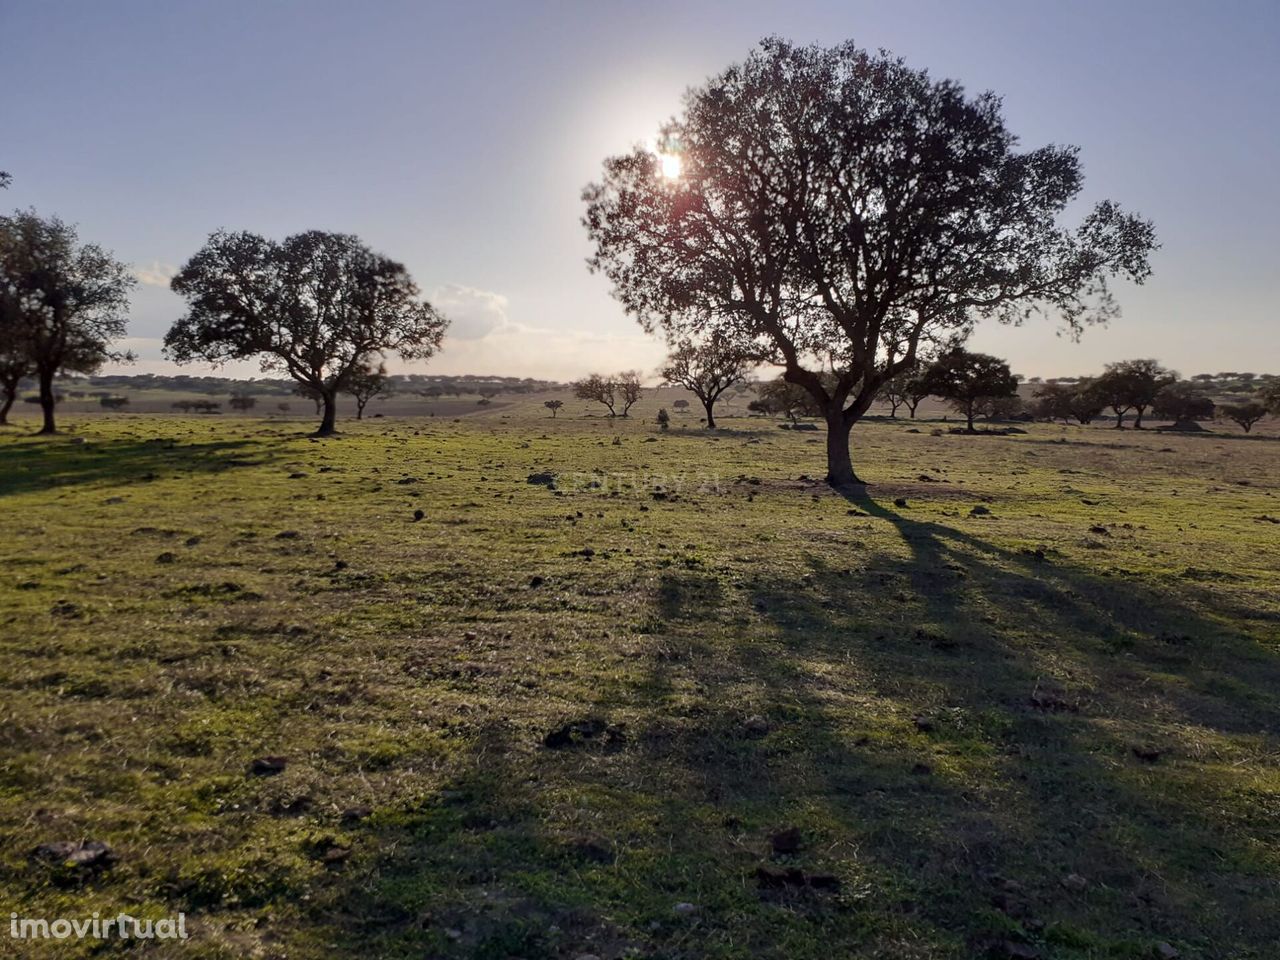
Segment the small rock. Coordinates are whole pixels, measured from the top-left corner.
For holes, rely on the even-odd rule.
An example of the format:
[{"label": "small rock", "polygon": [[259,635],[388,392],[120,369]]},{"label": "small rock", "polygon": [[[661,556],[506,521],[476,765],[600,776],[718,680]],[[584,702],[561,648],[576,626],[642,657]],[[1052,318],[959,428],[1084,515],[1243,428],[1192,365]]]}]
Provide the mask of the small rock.
[{"label": "small rock", "polygon": [[1080,875],[1075,873],[1071,873],[1062,879],[1061,885],[1068,890],[1075,892],[1081,892],[1087,888],[1088,884],[1087,879]]},{"label": "small rock", "polygon": [[285,757],[272,755],[254,759],[251,763],[249,769],[250,774],[257,776],[272,776],[283,772],[288,762]]},{"label": "small rock", "polygon": [[1180,956],[1180,952],[1170,944],[1164,941],[1160,941],[1155,946],[1156,954],[1163,960],[1177,960]]},{"label": "small rock", "polygon": [[177,559],[174,553],[166,551],[157,556],[155,562],[159,564],[173,564]]},{"label": "small rock", "polygon": [[797,853],[800,849],[802,844],[802,836],[799,828],[793,826],[774,833],[770,838],[771,847],[774,855],[788,855]]},{"label": "small rock", "polygon": [[905,508],[908,506],[908,502],[906,498],[898,498],[894,500],[894,506],[901,508]]},{"label": "small rock", "polygon": [[1136,745],[1131,748],[1133,753],[1137,758],[1149,763],[1153,763],[1159,760],[1163,754],[1162,750],[1157,748],[1143,745]]},{"label": "small rock", "polygon": [[351,848],[333,846],[324,851],[320,858],[322,862],[328,865],[332,865],[340,863],[346,860],[351,854]]},{"label": "small rock", "polygon": [[767,734],[771,728],[766,718],[759,715],[754,715],[747,718],[743,723],[743,730],[748,736],[755,737],[761,737]]},{"label": "small rock", "polygon": [[299,531],[295,530],[285,530],[279,532],[275,535],[275,539],[280,540],[289,540],[298,539],[301,535]]},{"label": "small rock", "polygon": [[466,631],[463,636],[465,640],[469,642],[476,640],[478,635],[475,631]]},{"label": "small rock", "polygon": [[934,721],[924,715],[919,715],[913,718],[913,722],[916,728],[919,732],[926,733],[933,732],[936,728]]},{"label": "small rock", "polygon": [[353,823],[366,819],[372,815],[373,811],[371,807],[364,805],[357,805],[343,810],[340,815],[340,819],[346,823]]},{"label": "small rock", "polygon": [[543,577],[534,575],[530,580],[529,584],[530,588],[536,588],[541,586],[545,581]]},{"label": "small rock", "polygon": [[681,902],[674,905],[674,912],[681,915],[687,915],[697,912],[698,908],[696,905],[688,902]]},{"label": "small rock", "polygon": [[970,516],[979,516],[988,515],[991,513],[990,509],[982,505],[975,505],[970,512]]},{"label": "small rock", "polygon": [[99,869],[111,865],[117,858],[110,846],[102,841],[86,841],[82,843],[67,841],[58,841],[39,845],[31,853],[32,859],[64,864],[86,869]]},{"label": "small rock", "polygon": [[425,512],[420,508],[414,510],[413,514],[413,518],[414,522],[422,520],[425,516]]}]

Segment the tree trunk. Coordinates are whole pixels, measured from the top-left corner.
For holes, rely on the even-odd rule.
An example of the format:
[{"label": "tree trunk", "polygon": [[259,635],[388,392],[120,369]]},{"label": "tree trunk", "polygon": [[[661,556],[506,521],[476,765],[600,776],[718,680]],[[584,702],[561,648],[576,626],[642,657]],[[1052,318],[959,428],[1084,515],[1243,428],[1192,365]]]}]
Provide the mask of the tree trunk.
[{"label": "tree trunk", "polygon": [[974,407],[971,402],[966,408],[967,430],[968,433],[974,433]]},{"label": "tree trunk", "polygon": [[713,414],[714,400],[703,400],[703,404],[706,412],[706,426],[708,430],[716,429],[716,425]]},{"label": "tree trunk", "polygon": [[4,390],[3,399],[0,403],[0,425],[8,425],[7,416],[14,402],[16,393],[14,391]]},{"label": "tree trunk", "polygon": [[319,427],[316,432],[316,436],[330,436],[336,432],[336,396],[332,393],[323,393],[322,397],[323,409],[323,418]]},{"label": "tree trunk", "polygon": [[1141,407],[1136,408],[1136,416],[1134,426],[1135,429],[1143,429],[1142,424],[1142,417],[1145,408]]},{"label": "tree trunk", "polygon": [[357,421],[362,420],[363,412],[365,405],[363,402],[357,401]]},{"label": "tree trunk", "polygon": [[40,404],[43,415],[43,424],[39,434],[45,435],[56,433],[55,412],[55,397],[52,382],[54,372],[50,369],[39,371],[39,392]]},{"label": "tree trunk", "polygon": [[865,484],[856,474],[852,466],[850,448],[850,434],[852,423],[845,420],[842,403],[835,403],[827,414],[827,454],[828,468],[826,480],[831,487],[839,488]]}]

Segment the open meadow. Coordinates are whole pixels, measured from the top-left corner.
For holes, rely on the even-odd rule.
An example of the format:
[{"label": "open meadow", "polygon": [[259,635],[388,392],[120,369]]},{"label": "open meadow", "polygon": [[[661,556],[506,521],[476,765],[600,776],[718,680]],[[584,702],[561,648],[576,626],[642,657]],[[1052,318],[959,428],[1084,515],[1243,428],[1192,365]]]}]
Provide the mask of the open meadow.
[{"label": "open meadow", "polygon": [[[308,438],[309,423],[260,417],[67,416],[70,434],[35,438],[30,419],[0,432],[0,883],[8,908],[28,916],[187,915],[189,943],[44,942],[37,955],[214,958],[786,958],[1271,958],[1280,939],[1280,450],[1274,419],[1254,433],[1183,434],[1027,423],[1022,435],[949,435],[937,421],[868,420],[853,429],[854,464],[871,486],[844,495],[823,484],[822,432],[781,431],[776,420],[730,416],[713,435],[685,415],[660,433],[650,398],[625,421],[583,416],[574,405],[552,420],[532,396],[455,417],[344,419],[334,439]],[[108,843],[109,852],[75,862],[32,854],[43,844]]]}]

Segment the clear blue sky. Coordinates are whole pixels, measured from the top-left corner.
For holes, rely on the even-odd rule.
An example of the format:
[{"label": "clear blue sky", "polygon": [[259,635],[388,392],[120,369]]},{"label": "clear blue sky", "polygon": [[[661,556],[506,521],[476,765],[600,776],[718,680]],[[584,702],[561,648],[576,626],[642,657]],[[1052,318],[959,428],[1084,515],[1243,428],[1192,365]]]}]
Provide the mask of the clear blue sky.
[{"label": "clear blue sky", "polygon": [[433,370],[568,378],[594,368],[653,367],[662,353],[609,298],[604,278],[587,274],[579,192],[606,155],[648,138],[678,108],[681,91],[746,54],[763,35],[887,48],[936,73],[1003,94],[1011,127],[1031,146],[1051,141],[1081,146],[1089,200],[1108,195],[1154,219],[1163,245],[1146,288],[1121,288],[1123,318],[1077,345],[1055,336],[1053,323],[980,328],[975,345],[1008,357],[1024,375],[1084,374],[1110,359],[1153,355],[1188,374],[1233,370],[1280,372],[1280,163],[1280,2],[1256,2],[771,2],[333,2],[48,2],[0,0],[0,166],[16,178],[0,203],[59,214],[137,268],[140,278],[130,327],[144,370],[160,370],[158,339],[182,308],[165,279],[218,226],[278,236],[309,228],[349,231],[405,263],[423,288],[457,321]]}]

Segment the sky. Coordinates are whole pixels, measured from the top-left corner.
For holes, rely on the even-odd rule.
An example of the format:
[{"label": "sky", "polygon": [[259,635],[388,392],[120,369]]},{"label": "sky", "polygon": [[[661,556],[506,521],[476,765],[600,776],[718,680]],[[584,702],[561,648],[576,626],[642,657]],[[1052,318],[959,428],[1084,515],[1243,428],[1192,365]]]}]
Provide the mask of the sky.
[{"label": "sky", "polygon": [[[308,228],[350,232],[405,264],[428,298],[454,320],[442,352],[425,364],[390,364],[391,370],[569,379],[596,370],[655,369],[664,352],[610,297],[606,279],[589,273],[580,194],[606,157],[652,138],[661,122],[679,111],[682,92],[743,57],[765,36],[888,49],[936,75],[1003,95],[1008,124],[1028,148],[1051,142],[1079,145],[1086,178],[1084,201],[1110,197],[1154,220],[1161,245],[1146,285],[1118,288],[1122,317],[1073,344],[1050,319],[1014,328],[980,325],[970,347],[1005,356],[1023,376],[1084,375],[1115,359],[1154,356],[1185,374],[1225,371],[1280,372],[1280,114],[1280,2],[1077,1],[865,2],[861,0],[504,2],[225,0],[215,3],[0,0],[0,166],[15,178],[0,205],[59,215],[133,267],[137,276],[127,344],[141,359],[121,372],[178,372],[160,352],[160,339],[184,308],[167,279],[217,228],[252,230],[277,239]],[[255,376],[250,364],[227,368],[229,375]]]}]

